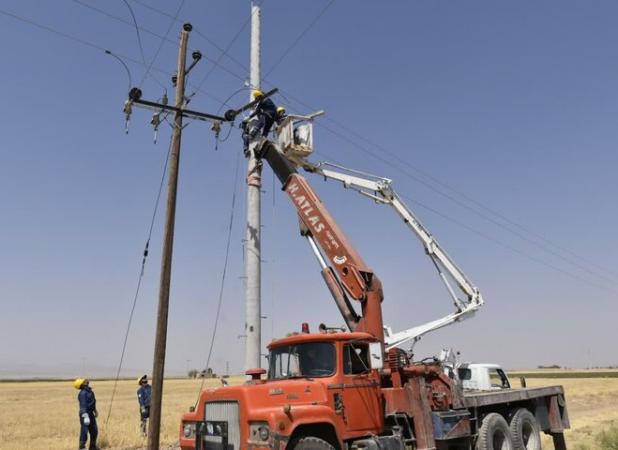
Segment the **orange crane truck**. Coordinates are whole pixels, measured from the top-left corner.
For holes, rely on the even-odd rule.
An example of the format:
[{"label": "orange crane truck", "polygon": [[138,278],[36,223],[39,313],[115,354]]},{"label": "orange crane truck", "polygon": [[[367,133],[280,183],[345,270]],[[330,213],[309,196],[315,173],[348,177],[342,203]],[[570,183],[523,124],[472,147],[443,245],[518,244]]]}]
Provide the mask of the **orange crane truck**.
[{"label": "orange crane truck", "polygon": [[[285,143],[261,140],[256,153],[271,166],[298,213],[302,235],[306,237],[321,266],[323,277],[349,329],[330,329],[321,324],[317,332],[310,332],[308,324],[302,324],[301,331],[269,343],[268,371],[257,367],[246,372],[251,379],[244,384],[203,390],[195,407],[182,416],[179,441],[182,450],[251,450],[255,449],[326,450],[350,450],[459,449],[500,450],[541,449],[540,431],[552,435],[555,449],[566,449],[563,431],[569,424],[563,388],[559,386],[483,391],[464,391],[455,366],[438,359],[417,362],[399,346],[406,342],[415,343],[423,334],[472,315],[483,303],[480,294],[394,192],[389,181],[357,172],[333,170],[322,164],[315,165],[304,160],[303,147],[295,155]],[[381,305],[383,294],[381,282],[353,247],[304,177],[297,172],[297,166],[329,179],[335,179],[380,203],[390,204],[421,241],[453,298],[456,311],[441,319],[396,334],[383,325]],[[290,117],[290,133],[279,132],[297,143],[299,117]],[[447,279],[452,280],[464,293],[464,301],[457,297]],[[360,314],[352,307],[353,302],[360,302]]]}]

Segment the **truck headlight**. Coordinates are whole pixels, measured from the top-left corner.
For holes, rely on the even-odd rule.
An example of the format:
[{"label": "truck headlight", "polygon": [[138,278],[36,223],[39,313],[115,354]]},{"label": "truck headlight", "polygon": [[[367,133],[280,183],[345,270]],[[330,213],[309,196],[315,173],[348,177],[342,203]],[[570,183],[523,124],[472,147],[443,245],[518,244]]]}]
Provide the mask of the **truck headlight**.
[{"label": "truck headlight", "polygon": [[269,428],[266,426],[260,426],[258,430],[258,434],[260,438],[261,441],[268,441],[269,437]]},{"label": "truck headlight", "polygon": [[256,442],[268,442],[270,435],[270,430],[267,422],[251,422],[250,425],[250,440]]},{"label": "truck headlight", "polygon": [[185,423],[183,429],[183,433],[184,437],[189,438],[191,438],[195,436],[196,428],[196,423],[192,422],[187,422],[189,423]]}]

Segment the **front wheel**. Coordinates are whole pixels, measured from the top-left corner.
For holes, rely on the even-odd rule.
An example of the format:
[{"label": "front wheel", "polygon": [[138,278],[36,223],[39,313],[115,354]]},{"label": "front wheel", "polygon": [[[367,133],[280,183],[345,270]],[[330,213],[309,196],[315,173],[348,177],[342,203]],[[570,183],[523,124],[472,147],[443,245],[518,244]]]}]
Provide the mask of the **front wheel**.
[{"label": "front wheel", "polygon": [[483,418],[481,427],[478,432],[476,447],[476,450],[514,450],[514,448],[509,426],[504,418],[499,413],[490,413]]},{"label": "front wheel", "polygon": [[540,428],[534,416],[527,408],[519,408],[512,417],[510,423],[510,430],[512,437],[514,446],[514,450],[541,450],[541,445]]},{"label": "front wheel", "polygon": [[303,437],[296,440],[290,446],[286,447],[291,450],[336,450],[331,444],[324,440],[316,437],[309,436],[307,437]]}]

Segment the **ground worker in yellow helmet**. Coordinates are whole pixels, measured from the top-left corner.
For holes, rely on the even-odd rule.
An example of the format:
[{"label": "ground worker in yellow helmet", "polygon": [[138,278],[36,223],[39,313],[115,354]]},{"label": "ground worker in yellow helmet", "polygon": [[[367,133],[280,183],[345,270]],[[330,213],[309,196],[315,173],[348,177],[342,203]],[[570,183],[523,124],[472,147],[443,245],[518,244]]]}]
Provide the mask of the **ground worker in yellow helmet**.
[{"label": "ground worker in yellow helmet", "polygon": [[96,444],[98,433],[98,429],[96,419],[98,415],[96,407],[96,400],[94,392],[89,385],[89,380],[82,378],[77,378],[73,384],[75,388],[79,390],[78,397],[80,425],[79,450],[85,450],[88,434],[90,435],[90,444],[88,448],[91,450],[99,450]]},{"label": "ground worker in yellow helmet", "polygon": [[244,150],[246,155],[250,142],[260,136],[267,137],[276,119],[277,109],[273,101],[269,98],[264,98],[264,93],[258,89],[254,89],[252,92],[253,101],[258,101],[255,106],[249,117],[242,122],[241,127],[243,131]]},{"label": "ground worker in yellow helmet", "polygon": [[139,377],[137,381],[140,387],[137,391],[137,395],[140,408],[140,414],[141,422],[140,426],[142,434],[145,436],[147,435],[147,426],[149,417],[151,400],[151,396],[152,388],[148,383],[148,379],[147,375],[142,375],[144,376]]}]

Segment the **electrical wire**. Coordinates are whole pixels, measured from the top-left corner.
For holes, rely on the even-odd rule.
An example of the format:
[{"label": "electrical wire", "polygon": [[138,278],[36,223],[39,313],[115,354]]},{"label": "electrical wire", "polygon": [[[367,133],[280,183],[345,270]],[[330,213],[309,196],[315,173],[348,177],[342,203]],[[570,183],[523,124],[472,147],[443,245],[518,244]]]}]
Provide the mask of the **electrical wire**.
[{"label": "electrical wire", "polygon": [[[143,62],[131,57],[115,51],[109,50],[100,45],[76,36],[61,31],[47,25],[42,24],[30,19],[5,10],[0,9],[0,14],[7,16],[24,23],[31,25],[35,27],[70,40],[93,49],[101,51],[107,54],[112,53],[117,56],[138,66],[145,67]],[[215,96],[209,92],[196,88],[196,91],[201,93],[220,104],[225,104],[224,101]],[[160,68],[153,65],[151,69],[171,78],[172,72]],[[189,87],[196,87],[191,83],[187,83]],[[225,105],[231,107],[233,105]]]},{"label": "electrical wire", "polygon": [[[106,11],[88,4],[80,0],[74,0],[72,1],[92,10],[110,19],[117,21],[133,28],[135,24],[112,14]],[[213,59],[203,54],[203,59],[212,63],[216,67],[236,78],[244,81],[244,77],[234,72]],[[139,30],[149,34],[162,40],[163,41],[172,45],[177,45],[177,42],[171,39],[165,35],[165,36],[142,26],[138,26]],[[195,90],[201,92],[201,86]],[[147,64],[139,63],[143,65],[148,68]],[[165,85],[160,84],[164,89]],[[175,22],[180,22],[177,18]],[[161,72],[161,68],[157,71]],[[153,65],[151,69],[155,68]],[[157,53],[161,50],[159,49]]]},{"label": "electrical wire", "polygon": [[[459,199],[445,193],[420,177],[409,173],[404,174],[437,193],[499,227],[504,229],[529,243],[539,247],[553,256],[592,275],[607,281],[615,282],[615,280],[586,266],[584,262],[601,270],[612,277],[616,277],[614,272],[566,248],[555,243],[538,233],[510,219],[503,214],[485,205],[407,161],[385,147],[375,143],[338,121],[327,116],[326,120],[355,137],[389,155],[400,163],[436,184],[458,195],[465,200],[504,222],[520,230],[518,231],[503,223],[477,210]],[[335,0],[331,0],[286,50],[267,74],[268,76],[315,24]],[[249,17],[217,60],[217,64],[224,57],[249,22]],[[366,153],[392,167],[399,168],[399,165],[394,165],[370,150],[365,148]],[[280,91],[282,96],[290,101],[289,96],[295,102],[309,108],[307,104],[287,93]],[[326,130],[351,143],[350,139],[319,123]],[[191,96],[195,95],[205,80],[217,66],[215,65],[207,74]],[[174,17],[156,8],[148,6],[149,8],[169,17]],[[217,45],[202,33],[199,34],[211,44]],[[147,6],[137,0],[131,0],[136,3]],[[234,74],[235,78],[242,79],[240,75]],[[243,67],[242,63],[232,59]],[[536,240],[531,238],[530,235],[535,236]],[[564,256],[565,252],[571,256]]]},{"label": "electrical wire", "polygon": [[144,81],[148,75],[152,66],[156,60],[163,46],[167,39],[172,27],[173,27],[180,12],[184,6],[185,0],[181,0],[180,4],[177,9],[174,19],[171,21],[165,34],[161,39],[161,41],[146,71],[139,84],[141,86]]},{"label": "electrical wire", "polygon": [[[140,31],[141,28],[138,25],[133,11],[129,5],[123,0],[127,6],[132,17],[133,23],[132,23],[96,7],[80,0],[72,0],[73,2],[98,13],[107,16],[107,17],[118,21],[135,28],[137,34],[137,38],[142,60],[143,65],[147,67],[147,64],[143,48]],[[165,89],[165,86],[152,74],[150,74],[150,78],[151,78],[160,86]]]},{"label": "electrical wire", "polygon": [[[221,308],[222,304],[228,265],[235,212],[237,192],[238,179],[240,163],[240,152],[237,152],[235,165],[233,194],[232,192],[230,213],[228,227],[225,255],[219,291],[217,308],[215,318],[214,325],[204,371],[209,367],[215,340],[219,322]],[[195,405],[199,402],[199,394],[203,389],[205,378],[202,378]]]},{"label": "electrical wire", "polygon": [[404,198],[410,202],[415,204],[475,234],[502,247],[507,249],[524,257],[541,265],[545,266],[565,275],[583,282],[589,285],[614,293],[618,293],[618,290],[604,285],[593,282],[574,273],[563,269],[537,257],[533,256],[499,240],[485,233],[475,229],[460,221],[406,195],[399,194]]},{"label": "electrical wire", "polygon": [[112,408],[125,355],[128,339],[141,286],[144,274],[145,266],[149,251],[149,245],[151,238],[163,188],[172,147],[172,136],[170,140],[159,186],[154,206],[142,259],[141,267],[129,317],[124,337],[120,359],[115,378],[105,424],[107,425],[111,416]]},{"label": "electrical wire", "polygon": [[309,24],[297,37],[286,49],[266,73],[264,78],[268,77],[279,65],[291,51],[310,30],[319,20],[330,7],[334,2],[334,0],[330,0],[318,14]]},{"label": "electrical wire", "polygon": [[[251,13],[231,40],[217,59],[214,66],[209,70],[198,84],[197,90],[199,90],[215,69],[219,64],[222,58],[226,56],[233,45],[239,37],[246,27],[251,21],[253,14],[253,10],[252,8]],[[241,80],[245,82],[245,77],[234,75]],[[261,6],[265,0],[258,4],[258,6]]]},{"label": "electrical wire", "polygon": [[349,143],[357,149],[388,166],[400,172],[405,176],[421,184],[452,202],[484,219],[486,221],[494,225],[507,231],[520,239],[569,264],[595,277],[614,284],[616,280],[604,274],[591,269],[581,262],[564,256],[547,245],[532,239],[524,233],[514,229],[504,224],[485,213],[475,208],[444,191],[434,186],[430,183],[404,169],[401,165],[408,166],[405,161],[400,158],[398,159],[401,164],[396,164],[377,154],[365,147],[356,143],[345,136],[322,123],[318,123],[319,126],[332,134]]},{"label": "electrical wire", "polygon": [[[618,278],[614,272],[572,251],[554,243],[540,234],[518,223],[458,190],[405,160],[383,146],[375,143],[332,118],[326,116],[325,120],[372,146],[380,150],[380,153],[375,152],[320,122],[317,125],[344,141],[359,149],[373,158],[401,172],[407,177],[414,180],[463,208],[468,210],[525,241],[538,247],[555,257],[564,261],[598,278],[614,283]],[[457,198],[430,184],[434,183],[460,196],[465,200],[509,224],[523,231],[518,231],[469,205]],[[293,101],[311,110],[315,109],[284,91],[280,89],[279,94],[289,102]],[[402,169],[401,164],[430,180],[429,181]],[[601,270],[612,277],[599,273],[587,267],[582,262]],[[386,153],[400,164],[395,164],[382,156]],[[573,257],[565,256],[559,252],[568,253]],[[531,238],[528,234],[536,236],[537,240]]]},{"label": "electrical wire", "polygon": [[[421,202],[410,196],[398,191],[398,194],[403,198],[433,213],[438,216],[459,226],[485,239],[528,259],[569,277],[583,282],[606,291],[616,293],[618,290],[609,287],[589,280],[577,274],[559,267],[536,256],[531,255],[488,234],[478,230],[440,211]],[[323,152],[318,153],[339,165],[343,165],[341,162],[337,161]],[[318,152],[314,152],[316,155]]]},{"label": "electrical wire", "polygon": [[131,91],[132,85],[132,78],[131,73],[128,67],[124,61],[118,56],[111,51],[109,50],[105,50],[105,53],[113,57],[121,63],[125,69],[128,77],[128,87],[127,92]]},{"label": "electrical wire", "polygon": [[[136,33],[138,44],[142,58],[143,61],[146,66],[147,63],[143,46],[141,38],[140,30],[138,25],[137,20],[132,8],[128,2],[126,1],[128,0],[122,0],[129,10],[130,14],[132,18]],[[73,0],[76,1],[78,0]],[[77,2],[80,3],[82,2]]]},{"label": "electrical wire", "polygon": [[[0,13],[39,28],[101,51],[107,51],[102,47],[93,43],[41,24],[7,11],[0,10]],[[511,222],[515,226],[525,229],[525,231],[535,235],[561,251],[568,253],[583,261],[590,262],[585,258],[570,250],[557,245],[551,241],[514,221],[512,221],[504,216],[503,219]],[[429,183],[409,173],[403,174],[423,184],[430,189],[461,205],[465,204],[459,200],[440,191]],[[358,144],[346,136],[319,122],[319,125],[328,131],[346,141],[358,147]],[[331,118],[326,119],[345,131],[356,136],[360,139],[371,142],[364,137]],[[401,167],[389,161],[369,150],[365,149],[366,153],[379,160],[391,167],[401,170]],[[280,94],[289,102],[290,98],[297,103],[310,108],[307,104],[287,92],[280,90]],[[396,156],[394,156],[398,159],[405,165],[416,170],[420,170],[406,161]],[[436,183],[440,183],[446,186],[446,184],[428,174],[424,175],[431,178]],[[597,267],[609,273],[614,273],[597,264],[593,264]],[[134,63],[142,65],[141,63],[129,57],[123,57]],[[216,98],[206,91],[206,95],[221,103],[223,102]],[[474,212],[479,215],[478,211],[466,204],[466,208]],[[449,186],[448,188],[463,196],[467,195],[460,192]],[[476,202],[484,208],[488,208],[470,197],[469,197],[469,201]],[[512,232],[509,228],[501,224],[501,227]],[[159,72],[170,73],[160,69],[156,68]],[[235,74],[235,78],[243,78],[236,74]],[[392,155],[392,151],[384,152]],[[201,92],[198,86],[197,92]],[[378,148],[384,148],[379,145]],[[495,214],[500,214],[495,212],[491,211]]]},{"label": "electrical wire", "polygon": [[[236,64],[245,71],[248,72],[249,68],[244,64],[234,57],[228,53],[220,46],[213,40],[203,33],[197,28],[193,28],[193,32],[199,36],[216,49],[221,53],[225,54],[224,56]],[[159,14],[165,17],[174,18],[174,16],[162,10],[152,6],[142,1],[138,0],[131,0],[132,2],[137,4],[143,7]],[[176,22],[179,23],[183,23],[182,20],[177,19]],[[247,25],[243,25],[243,27]]]}]

